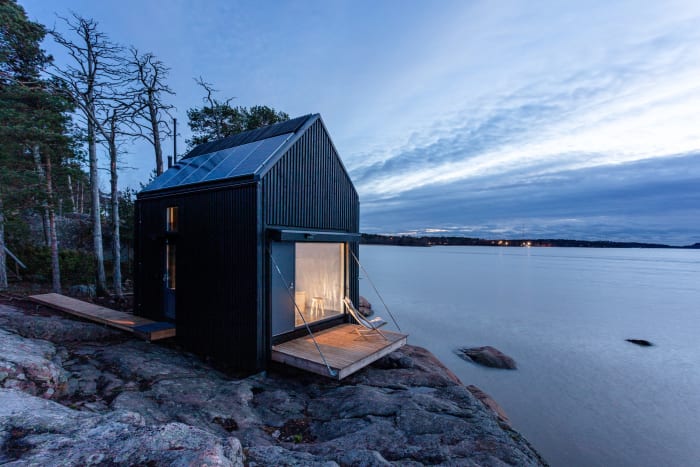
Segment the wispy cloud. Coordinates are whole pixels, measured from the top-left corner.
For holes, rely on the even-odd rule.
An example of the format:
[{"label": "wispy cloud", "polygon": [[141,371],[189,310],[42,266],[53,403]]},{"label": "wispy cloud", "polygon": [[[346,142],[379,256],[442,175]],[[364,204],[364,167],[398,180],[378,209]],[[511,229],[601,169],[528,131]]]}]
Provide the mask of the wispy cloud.
[{"label": "wispy cloud", "polygon": [[667,63],[667,58],[663,57],[654,69],[646,62],[634,68],[572,76],[557,83],[548,83],[522,89],[512,94],[496,98],[487,105],[465,109],[463,115],[440,123],[446,135],[426,144],[420,144],[421,136],[413,136],[419,143],[402,147],[385,159],[366,166],[360,166],[354,172],[362,193],[368,197],[397,195],[421,186],[446,184],[457,180],[498,174],[541,175],[543,171],[582,168],[628,162],[653,157],[663,157],[700,149],[700,135],[698,131],[700,100],[700,63]]},{"label": "wispy cloud", "polygon": [[363,203],[364,229],[376,232],[407,232],[428,233],[428,229],[447,230],[443,234],[466,235],[480,237],[555,237],[651,241],[664,241],[676,244],[693,243],[698,236],[697,222],[700,217],[700,154],[695,153],[666,159],[650,159],[622,164],[556,172],[545,176],[517,180],[497,176],[458,181],[444,186],[425,186],[392,199]]},{"label": "wispy cloud", "polygon": [[[559,233],[565,236],[634,235],[681,241],[677,233],[700,229],[699,210],[686,200],[698,201],[700,137],[700,35],[696,18],[674,18],[665,28],[639,34],[623,44],[591,44],[604,50],[600,59],[583,63],[570,62],[567,68],[539,68],[510,91],[498,92],[463,102],[461,109],[442,119],[428,121],[391,149],[362,155],[361,160],[351,166],[363,203],[363,213],[367,228],[379,231],[442,231],[499,235],[520,230],[515,225],[537,225],[539,233]],[[660,182],[657,174],[666,173]]]}]

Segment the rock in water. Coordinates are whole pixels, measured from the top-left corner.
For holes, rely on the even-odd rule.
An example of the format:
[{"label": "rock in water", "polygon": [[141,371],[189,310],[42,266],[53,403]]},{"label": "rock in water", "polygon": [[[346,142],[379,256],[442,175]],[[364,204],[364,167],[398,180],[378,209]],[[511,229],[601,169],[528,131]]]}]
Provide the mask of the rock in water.
[{"label": "rock in water", "polygon": [[374,312],[372,308],[372,304],[364,297],[360,296],[358,312],[359,310],[365,317],[369,317],[372,316]]},{"label": "rock in water", "polygon": [[653,346],[653,345],[650,341],[642,339],[626,339],[627,342],[633,343],[637,345],[642,346],[648,347],[649,346]]},{"label": "rock in water", "polygon": [[359,302],[359,306],[361,307],[370,308],[371,310],[372,306],[371,303],[363,296],[360,296]]},{"label": "rock in water", "polygon": [[509,369],[516,369],[517,367],[516,362],[510,357],[504,354],[496,348],[489,346],[482,346],[484,347],[479,347],[460,349],[458,353],[462,358],[467,357],[469,360],[482,365],[494,368]]}]

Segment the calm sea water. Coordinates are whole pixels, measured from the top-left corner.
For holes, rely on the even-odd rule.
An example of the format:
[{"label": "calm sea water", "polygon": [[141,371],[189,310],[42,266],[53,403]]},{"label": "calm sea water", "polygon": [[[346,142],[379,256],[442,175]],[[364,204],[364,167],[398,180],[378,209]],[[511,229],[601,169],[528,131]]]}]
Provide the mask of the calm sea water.
[{"label": "calm sea water", "polygon": [[[404,331],[410,334],[409,343],[430,349],[467,384],[475,384],[493,396],[502,405],[514,424],[554,466],[700,466],[700,250],[677,250],[456,247],[417,248],[382,246],[362,246],[360,259]],[[488,369],[463,361],[453,353],[457,347],[491,345],[513,357],[520,367],[515,371]],[[369,298],[379,315],[389,319],[365,277],[360,281],[362,294]],[[625,342],[626,337],[651,340],[655,346],[646,348]]]}]

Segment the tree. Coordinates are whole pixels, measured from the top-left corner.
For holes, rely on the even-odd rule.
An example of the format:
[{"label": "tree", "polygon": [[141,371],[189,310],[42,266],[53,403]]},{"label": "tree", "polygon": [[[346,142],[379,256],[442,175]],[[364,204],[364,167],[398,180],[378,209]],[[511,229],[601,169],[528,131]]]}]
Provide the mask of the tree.
[{"label": "tree", "polygon": [[127,254],[126,262],[130,265],[134,257],[130,254],[133,253],[134,239],[134,233],[133,228],[135,216],[135,202],[137,190],[128,187],[121,192],[120,191],[119,202],[120,221],[124,231],[121,237],[122,246],[125,247]]},{"label": "tree", "polygon": [[123,84],[123,49],[109,41],[105,34],[99,31],[97,21],[73,14],[71,18],[62,18],[69,30],[78,36],[75,43],[54,30],[51,33],[57,43],[64,47],[74,63],[64,68],[53,67],[52,72],[54,76],[60,79],[72,100],[84,117],[87,133],[92,208],[93,242],[97,277],[96,292],[101,295],[106,294],[106,278],[104,266],[104,259],[100,207],[98,160],[97,153],[97,132],[106,133],[98,112],[99,104],[117,95],[117,88]]},{"label": "tree", "polygon": [[41,25],[29,21],[23,8],[13,0],[0,0],[0,128],[3,143],[0,147],[0,159],[3,169],[0,173],[0,291],[8,287],[5,248],[5,199],[12,190],[13,185],[17,185],[18,171],[13,165],[19,161],[16,157],[19,150],[15,136],[9,121],[14,117],[16,92],[19,87],[19,81],[37,79],[37,69],[45,63],[46,57],[40,47],[40,43],[46,32]]},{"label": "tree", "polygon": [[245,131],[251,130],[283,121],[289,120],[289,115],[283,112],[279,112],[270,107],[263,105],[253,106],[243,112],[245,113],[246,123]]},{"label": "tree", "polygon": [[48,234],[51,252],[52,283],[54,291],[60,292],[60,271],[55,216],[54,164],[61,160],[68,145],[65,137],[69,120],[67,113],[70,109],[66,101],[56,94],[48,81],[41,79],[40,72],[52,59],[39,46],[47,32],[42,25],[29,21],[23,8],[13,0],[0,0],[0,130],[3,143],[0,147],[0,159],[3,169],[0,174],[0,288],[7,288],[4,229],[6,202],[20,200],[28,197],[36,199],[48,216]]},{"label": "tree", "polygon": [[206,142],[223,138],[244,131],[251,130],[275,123],[288,120],[290,115],[267,106],[254,106],[249,109],[241,106],[231,106],[232,97],[221,102],[213,96],[217,91],[211,84],[206,82],[200,77],[194,81],[205,90],[206,95],[203,99],[205,105],[200,108],[192,108],[187,111],[188,123],[193,135],[192,139],[187,141],[190,148]]},{"label": "tree", "polygon": [[131,47],[131,57],[129,61],[130,73],[135,84],[130,91],[133,95],[138,104],[134,113],[134,121],[139,136],[147,140],[154,147],[156,172],[157,176],[163,173],[163,163],[162,138],[172,135],[167,117],[170,117],[169,112],[174,107],[163,102],[164,95],[175,95],[165,81],[169,73],[170,69],[166,66],[151,53],[139,54],[138,50]]},{"label": "tree", "polygon": [[109,108],[103,111],[104,119],[99,126],[100,132],[107,147],[110,161],[110,227],[112,235],[113,282],[114,292],[117,297],[123,298],[121,264],[120,208],[118,181],[119,140],[122,136],[130,134],[132,129],[127,125],[133,115],[136,102],[120,100],[111,103]]}]

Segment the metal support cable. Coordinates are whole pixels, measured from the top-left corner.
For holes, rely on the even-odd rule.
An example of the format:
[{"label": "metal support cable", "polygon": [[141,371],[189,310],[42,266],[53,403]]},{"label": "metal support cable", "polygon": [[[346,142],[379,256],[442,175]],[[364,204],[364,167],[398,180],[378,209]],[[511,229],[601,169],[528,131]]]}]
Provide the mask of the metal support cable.
[{"label": "metal support cable", "polygon": [[286,280],[269,248],[268,249],[268,253],[273,264],[282,281],[295,308],[302,320],[307,331],[311,337],[314,344],[321,357],[323,362],[331,376],[333,377],[337,376],[337,372],[332,369],[328,363],[309,326],[297,304],[295,298],[290,291],[289,284]]},{"label": "metal support cable", "polygon": [[366,270],[362,265],[357,257],[354,252],[350,248],[350,252],[357,263],[364,273],[383,305],[390,316],[393,322],[399,331],[401,331],[401,329],[397,322],[374,283]]}]

